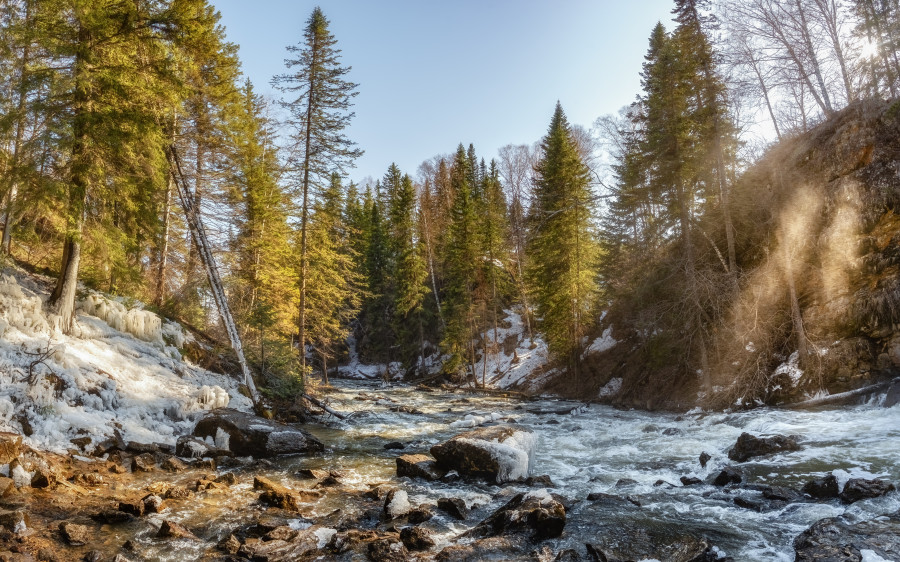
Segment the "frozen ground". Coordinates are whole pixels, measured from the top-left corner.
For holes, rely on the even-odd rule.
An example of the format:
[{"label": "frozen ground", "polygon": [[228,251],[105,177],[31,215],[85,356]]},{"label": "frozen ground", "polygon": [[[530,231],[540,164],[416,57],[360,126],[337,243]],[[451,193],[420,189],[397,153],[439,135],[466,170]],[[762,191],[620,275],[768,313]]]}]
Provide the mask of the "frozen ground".
[{"label": "frozen ground", "polygon": [[7,269],[0,274],[0,430],[26,434],[25,442],[34,447],[61,452],[71,447],[68,439],[89,435],[95,442],[111,436],[117,428],[126,441],[173,443],[179,435],[189,432],[200,412],[213,408],[227,406],[243,410],[251,410],[251,401],[239,393],[237,380],[201,369],[184,360],[179,350],[192,338],[178,324],[163,321],[156,314],[142,309],[140,304],[110,298],[92,292],[78,302],[77,326],[72,336],[65,336],[56,327],[56,318],[45,309],[48,294],[39,279],[17,270]]}]

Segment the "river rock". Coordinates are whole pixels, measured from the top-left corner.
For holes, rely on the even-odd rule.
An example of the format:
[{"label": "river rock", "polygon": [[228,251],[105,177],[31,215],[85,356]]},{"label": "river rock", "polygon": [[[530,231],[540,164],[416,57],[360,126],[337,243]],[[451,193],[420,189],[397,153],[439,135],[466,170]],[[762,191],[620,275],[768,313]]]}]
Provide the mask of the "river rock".
[{"label": "river rock", "polygon": [[506,425],[479,428],[463,433],[433,447],[429,450],[441,468],[449,471],[455,470],[462,475],[485,478],[499,483],[526,479],[530,472],[535,442],[534,434],[519,428]]},{"label": "river rock", "polygon": [[16,533],[24,531],[30,523],[30,518],[27,512],[23,510],[8,511],[0,509],[0,527]]},{"label": "river rock", "polygon": [[259,458],[266,458],[284,455],[319,453],[325,449],[321,441],[302,429],[231,409],[225,408],[214,410],[198,422],[193,431],[194,436],[202,438],[211,437],[223,446],[227,443],[227,449],[239,456],[251,456]]},{"label": "river rock", "polygon": [[323,479],[331,475],[328,471],[316,469],[300,469],[296,474],[297,477],[301,479]]},{"label": "river rock", "polygon": [[160,496],[153,494],[149,494],[140,501],[144,505],[145,513],[160,513],[166,508],[163,500]]},{"label": "river rock", "polygon": [[418,527],[407,527],[400,530],[400,539],[407,549],[413,551],[421,551],[430,549],[435,545],[435,541],[431,538],[431,534],[428,530]]},{"label": "river rock", "polygon": [[800,447],[795,438],[781,435],[775,435],[770,437],[762,438],[757,437],[745,432],[740,435],[734,446],[728,453],[729,459],[736,462],[744,462],[752,458],[758,457],[785,451],[798,451]]},{"label": "river rock", "polygon": [[419,478],[430,481],[436,481],[441,479],[445,475],[447,471],[440,468],[434,460],[423,454],[410,454],[397,457],[396,461],[397,473],[397,477],[402,477]]},{"label": "river rock", "polygon": [[407,521],[411,524],[415,525],[423,523],[433,518],[433,514],[430,508],[426,505],[420,505],[420,506],[410,511],[407,515]]},{"label": "river rock", "polygon": [[448,546],[441,550],[434,559],[438,562],[479,562],[483,560],[516,560],[527,559],[519,540],[514,542],[506,537],[490,537],[475,541],[469,544],[456,544]]},{"label": "river rock", "polygon": [[238,549],[238,555],[248,559],[270,562],[287,562],[300,559],[318,550],[319,538],[317,532],[321,533],[321,527],[311,527],[307,529],[298,531],[285,527],[280,527],[270,532],[263,540],[249,540]]},{"label": "river rock", "polygon": [[825,475],[825,477],[810,481],[805,484],[801,491],[815,499],[825,499],[836,498],[839,496],[840,490],[837,478],[832,474]]},{"label": "river rock", "polygon": [[[863,560],[862,551],[867,549],[884,560],[896,560],[900,549],[900,518],[895,514],[891,516],[852,524],[840,518],[827,518],[818,521],[794,539],[795,562],[834,561],[859,562]],[[879,560],[870,555],[869,560]]]},{"label": "river rock", "polygon": [[58,528],[62,536],[70,546],[81,546],[87,544],[90,538],[90,532],[88,526],[67,522],[61,522]]},{"label": "river rock", "polygon": [[141,453],[132,458],[132,472],[149,472],[154,470],[156,466],[156,459],[153,453]]},{"label": "river rock", "polygon": [[127,513],[136,517],[142,517],[144,514],[146,509],[145,504],[141,501],[137,501],[133,502],[119,502],[117,505],[117,509],[122,512]]},{"label": "river rock", "polygon": [[463,535],[465,536],[484,537],[514,534],[525,534],[536,540],[560,537],[566,522],[566,510],[561,497],[543,490],[525,494],[518,494],[506,504],[498,509],[475,527]]},{"label": "river rock", "polygon": [[714,479],[712,483],[716,486],[724,486],[730,484],[737,484],[742,482],[743,478],[742,472],[738,469],[730,466],[725,466]]},{"label": "river rock", "polygon": [[839,496],[844,503],[853,503],[860,500],[879,497],[895,490],[895,486],[889,482],[884,481],[880,479],[870,479],[854,478],[847,481]]},{"label": "river rock", "polygon": [[254,480],[254,489],[263,490],[263,492],[259,497],[260,502],[272,506],[291,511],[299,511],[300,507],[298,502],[321,497],[321,492],[317,492],[310,490],[304,490],[302,494],[297,493],[271,481],[272,480],[257,476]]},{"label": "river rock", "polygon": [[90,516],[92,519],[101,523],[114,525],[119,524],[128,523],[135,520],[134,516],[128,513],[116,510],[108,509],[96,513]]},{"label": "river rock", "polygon": [[702,468],[705,468],[709,460],[711,460],[711,456],[707,453],[705,451],[700,453],[699,460]]},{"label": "river rock", "polygon": [[439,498],[437,504],[438,509],[446,513],[452,517],[459,520],[463,520],[467,519],[469,511],[464,501],[459,498],[447,498]]},{"label": "river rock", "polygon": [[175,456],[169,456],[160,464],[160,468],[165,471],[174,473],[181,472],[187,469],[187,465]]},{"label": "river rock", "polygon": [[175,454],[179,457],[191,459],[200,459],[206,457],[213,457],[217,458],[225,456],[230,456],[233,454],[230,450],[222,449],[212,446],[201,439],[186,435],[178,437],[175,449]]},{"label": "river rock", "polygon": [[700,484],[702,484],[702,480],[696,477],[688,476],[681,476],[680,481],[683,486],[690,486]]},{"label": "river rock", "polygon": [[14,460],[21,454],[22,448],[22,436],[18,434],[7,432],[0,432],[0,465],[11,463]]},{"label": "river rock", "polygon": [[367,552],[368,558],[374,562],[408,562],[410,558],[409,552],[402,542],[388,538],[379,540],[369,543]]},{"label": "river rock", "polygon": [[193,539],[196,540],[200,540],[192,532],[182,525],[174,521],[164,520],[161,525],[157,533],[157,538]]}]

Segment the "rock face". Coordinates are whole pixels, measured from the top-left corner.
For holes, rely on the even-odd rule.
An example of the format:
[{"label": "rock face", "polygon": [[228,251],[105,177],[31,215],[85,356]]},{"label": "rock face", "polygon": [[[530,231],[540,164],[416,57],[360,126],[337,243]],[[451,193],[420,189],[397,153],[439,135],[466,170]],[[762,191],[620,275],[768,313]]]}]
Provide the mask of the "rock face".
[{"label": "rock face", "polygon": [[[794,539],[795,559],[798,562],[827,561],[858,562],[863,560],[862,551],[868,550],[885,560],[895,560],[900,549],[900,519],[896,513],[890,517],[850,524],[838,518],[821,519]],[[869,556],[870,561],[880,559]]]},{"label": "rock face", "polygon": [[840,494],[841,500],[845,503],[853,503],[859,500],[880,497],[895,489],[894,485],[888,482],[878,479],[871,480],[859,478],[849,479]]},{"label": "rock face", "polygon": [[747,433],[742,433],[733,448],[729,451],[728,456],[732,461],[739,462],[744,462],[752,458],[785,451],[795,451],[801,449],[795,438],[780,435],[764,438],[756,437]]},{"label": "rock face", "polygon": [[469,536],[488,537],[512,534],[525,534],[536,540],[540,540],[557,537],[561,535],[566,522],[566,512],[562,498],[545,490],[540,490],[527,494],[519,494],[464,535]]},{"label": "rock face", "polygon": [[439,480],[447,473],[439,467],[436,462],[425,455],[420,454],[401,455],[396,459],[397,471],[397,476],[400,477],[420,478],[431,481]]},{"label": "rock face", "polygon": [[324,451],[324,446],[321,441],[302,429],[230,409],[217,409],[198,422],[193,431],[194,436],[202,438],[212,437],[221,448],[226,448],[239,456],[251,456],[259,458],[275,457],[282,455],[307,454]]},{"label": "rock face", "polygon": [[4,432],[0,432],[0,465],[9,463],[16,459],[21,452],[22,444],[22,436],[14,433]]},{"label": "rock face", "polygon": [[462,475],[490,479],[499,483],[526,479],[530,473],[535,442],[534,435],[524,430],[511,426],[493,426],[480,428],[463,433],[433,447],[429,450],[435,458],[439,467],[448,471],[455,470]]}]

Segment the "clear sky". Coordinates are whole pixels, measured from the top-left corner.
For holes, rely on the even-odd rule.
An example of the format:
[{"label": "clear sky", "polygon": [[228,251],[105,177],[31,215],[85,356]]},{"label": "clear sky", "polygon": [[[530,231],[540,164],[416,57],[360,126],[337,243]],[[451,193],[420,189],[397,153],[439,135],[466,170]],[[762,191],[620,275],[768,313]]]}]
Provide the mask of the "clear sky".
[{"label": "clear sky", "polygon": [[659,20],[671,29],[672,0],[337,0],[316,2],[304,0],[211,0],[220,13],[229,40],[239,45],[244,72],[259,92],[276,96],[269,83],[274,75],[284,72],[285,46],[300,42],[304,24],[315,5],[320,5],[342,52],[342,64],[353,67],[349,78],[360,84],[355,105],[356,118],[346,134],[366,151],[350,176],[357,181],[367,176],[380,178],[392,161],[414,177],[420,162],[437,154],[453,152],[458,143],[474,143],[478,155],[490,161],[504,144],[532,143],[543,137],[558,99],[572,122],[589,128],[595,119],[630,103],[639,92],[639,74],[652,28]]}]

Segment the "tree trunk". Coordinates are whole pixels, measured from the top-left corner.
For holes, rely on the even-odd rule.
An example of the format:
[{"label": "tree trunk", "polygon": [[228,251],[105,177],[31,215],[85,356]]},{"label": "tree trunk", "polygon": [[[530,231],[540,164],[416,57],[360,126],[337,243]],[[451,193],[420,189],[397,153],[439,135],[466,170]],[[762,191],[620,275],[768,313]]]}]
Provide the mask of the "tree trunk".
[{"label": "tree trunk", "polygon": [[800,0],[794,0],[798,10],[801,24],[801,31],[812,69],[821,91],[821,96],[824,106],[826,116],[830,116],[834,111],[830,99],[826,84],[824,80],[811,38],[809,28],[806,19],[806,15]]}]

